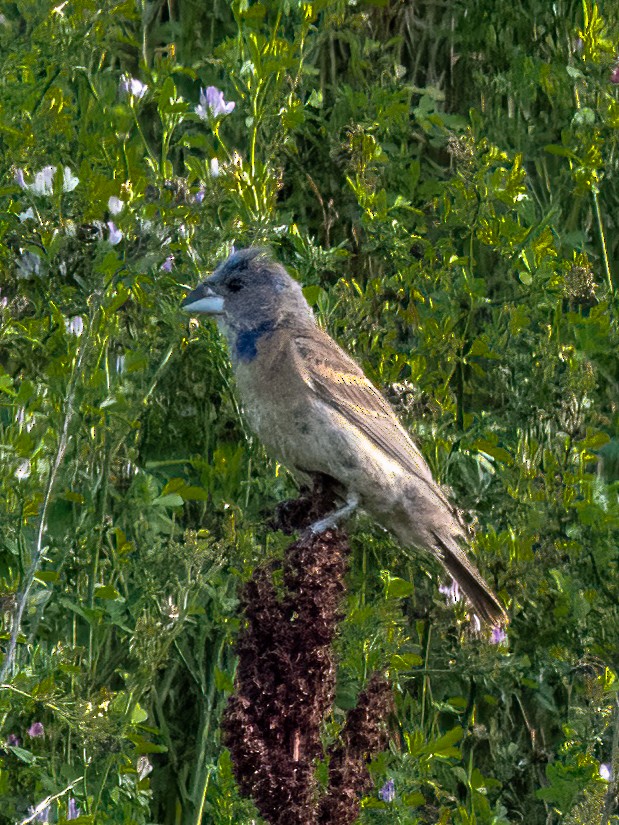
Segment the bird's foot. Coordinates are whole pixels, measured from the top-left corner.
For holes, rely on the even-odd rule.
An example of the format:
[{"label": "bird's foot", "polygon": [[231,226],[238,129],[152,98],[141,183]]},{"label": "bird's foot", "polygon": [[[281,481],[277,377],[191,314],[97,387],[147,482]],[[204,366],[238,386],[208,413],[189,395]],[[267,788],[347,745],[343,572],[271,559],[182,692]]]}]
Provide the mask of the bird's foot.
[{"label": "bird's foot", "polygon": [[288,535],[309,529],[310,525],[325,517],[337,508],[338,498],[342,501],[339,486],[335,480],[323,474],[316,473],[311,475],[313,488],[302,488],[300,498],[284,501],[277,505],[275,516],[266,523],[271,529],[280,530]]},{"label": "bird's foot", "polygon": [[344,520],[356,510],[359,504],[359,496],[355,493],[350,493],[347,497],[345,505],[331,513],[325,517],[311,524],[308,530],[313,534],[319,534],[329,529],[333,529],[337,527],[340,521]]}]

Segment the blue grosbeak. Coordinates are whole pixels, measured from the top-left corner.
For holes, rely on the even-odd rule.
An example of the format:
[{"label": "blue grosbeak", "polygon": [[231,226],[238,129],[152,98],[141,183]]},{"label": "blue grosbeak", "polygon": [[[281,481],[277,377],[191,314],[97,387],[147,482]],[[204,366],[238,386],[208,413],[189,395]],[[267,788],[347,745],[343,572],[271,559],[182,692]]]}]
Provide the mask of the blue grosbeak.
[{"label": "blue grosbeak", "polygon": [[[467,537],[456,512],[434,480],[423,457],[379,391],[368,380],[359,366],[318,325],[298,283],[262,249],[251,248],[235,252],[183,301],[183,307],[187,312],[213,315],[226,338],[238,390],[248,421],[265,445],[302,483],[321,474],[333,480],[346,505],[334,515],[344,517],[358,504],[405,546],[415,546],[432,552],[458,584],[481,619],[494,626],[507,620],[502,606],[468,558],[462,546]],[[313,525],[317,532],[335,522],[332,518]]]}]

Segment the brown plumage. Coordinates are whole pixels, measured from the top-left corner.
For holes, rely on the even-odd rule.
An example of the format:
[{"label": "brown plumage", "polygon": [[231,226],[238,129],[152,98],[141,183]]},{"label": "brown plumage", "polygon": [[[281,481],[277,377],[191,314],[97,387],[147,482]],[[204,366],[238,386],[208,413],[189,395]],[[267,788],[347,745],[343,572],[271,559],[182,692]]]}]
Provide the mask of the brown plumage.
[{"label": "brown plumage", "polygon": [[396,536],[402,545],[419,547],[432,553],[455,579],[481,619],[492,626],[506,622],[504,609],[462,549],[467,537],[453,506],[433,479],[428,465],[385,399],[366,377],[360,367],[318,326],[297,282],[260,250],[251,249],[235,253],[184,301],[185,310],[215,315],[228,341],[238,391],[250,424],[268,449],[302,481],[320,473],[335,480],[343,498],[357,496],[361,507]]}]

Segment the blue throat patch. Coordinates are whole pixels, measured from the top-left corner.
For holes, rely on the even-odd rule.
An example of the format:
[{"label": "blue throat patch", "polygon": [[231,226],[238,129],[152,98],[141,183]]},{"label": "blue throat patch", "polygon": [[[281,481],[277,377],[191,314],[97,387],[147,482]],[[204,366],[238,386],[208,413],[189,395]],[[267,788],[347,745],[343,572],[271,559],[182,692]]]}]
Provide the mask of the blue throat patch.
[{"label": "blue throat patch", "polygon": [[253,360],[257,354],[257,344],[260,338],[265,334],[273,331],[275,327],[273,321],[267,321],[253,329],[240,331],[237,336],[235,344],[235,352],[236,356],[240,361],[249,362]]}]

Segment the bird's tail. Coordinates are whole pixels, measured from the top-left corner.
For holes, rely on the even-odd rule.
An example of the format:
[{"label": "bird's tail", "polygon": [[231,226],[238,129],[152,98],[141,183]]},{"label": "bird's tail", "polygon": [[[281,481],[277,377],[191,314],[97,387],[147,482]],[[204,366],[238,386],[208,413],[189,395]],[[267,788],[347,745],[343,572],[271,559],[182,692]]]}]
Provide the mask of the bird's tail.
[{"label": "bird's tail", "polygon": [[456,582],[467,598],[475,612],[483,622],[490,626],[503,626],[508,622],[508,618],[502,606],[495,595],[454,538],[446,542],[434,531],[437,555],[448,572]]}]

